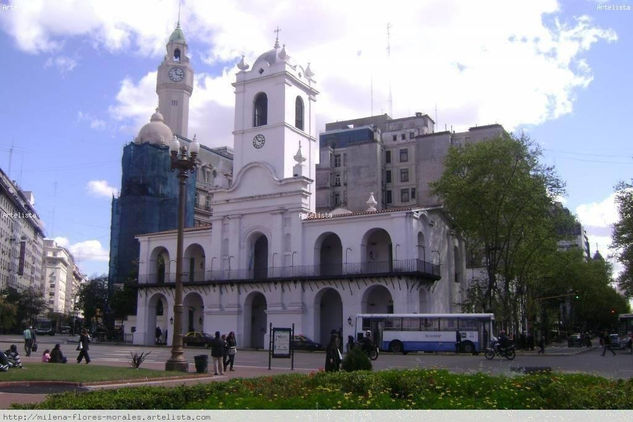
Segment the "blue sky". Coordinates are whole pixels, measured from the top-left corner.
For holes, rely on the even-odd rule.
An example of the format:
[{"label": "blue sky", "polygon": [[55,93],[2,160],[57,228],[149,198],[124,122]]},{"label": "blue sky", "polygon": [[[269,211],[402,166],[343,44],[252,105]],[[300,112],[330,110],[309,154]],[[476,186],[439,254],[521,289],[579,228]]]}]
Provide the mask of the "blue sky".
[{"label": "blue sky", "polygon": [[[617,182],[631,178],[633,146],[628,125],[632,101],[633,1],[613,1],[432,1],[372,2],[362,1],[266,2],[252,1],[218,2],[184,0],[180,17],[197,78],[191,102],[190,131],[208,146],[231,145],[234,66],[243,53],[249,63],[274,44],[274,27],[281,27],[280,39],[296,62],[311,63],[320,92],[317,113],[318,130],[323,130],[325,122],[383,113],[402,118],[419,110],[437,118],[437,129],[464,130],[471,126],[498,123],[513,131],[524,130],[544,148],[544,161],[554,165],[567,184],[566,204],[587,227],[592,244],[607,254],[611,224],[616,220],[612,189]],[[68,247],[78,259],[82,271],[91,275],[107,272],[111,195],[120,187],[122,146],[131,140],[156,107],[155,73],[178,15],[178,0],[0,1],[0,47],[3,76],[0,86],[0,167],[26,190],[34,191],[37,209],[46,226],[46,233]],[[391,24],[387,57],[387,24]],[[394,101],[388,101],[390,87]]]}]

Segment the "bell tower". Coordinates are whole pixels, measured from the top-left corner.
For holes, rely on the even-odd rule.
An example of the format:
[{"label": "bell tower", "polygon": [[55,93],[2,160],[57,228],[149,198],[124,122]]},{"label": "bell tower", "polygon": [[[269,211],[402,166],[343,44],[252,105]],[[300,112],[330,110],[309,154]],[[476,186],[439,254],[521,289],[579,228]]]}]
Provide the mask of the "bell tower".
[{"label": "bell tower", "polygon": [[187,52],[187,46],[183,32],[178,21],[177,27],[171,35],[166,46],[167,52],[162,62],[158,68],[156,92],[159,98],[159,111],[163,115],[165,123],[169,126],[173,133],[186,138],[188,131],[189,100],[193,89],[193,72]]},{"label": "bell tower", "polygon": [[[253,162],[264,163],[274,169],[276,179],[294,178],[296,161],[294,157],[299,149],[306,162],[305,172],[300,175],[315,181],[315,166],[318,162],[319,153],[314,116],[314,106],[318,92],[315,88],[314,76],[309,64],[305,67],[293,62],[283,46],[276,40],[274,47],[257,58],[250,69],[244,61],[244,56],[237,66],[240,71],[236,74],[235,89],[234,158],[233,167],[234,175],[238,174],[242,168]],[[314,189],[314,183],[310,183],[310,189]]]}]

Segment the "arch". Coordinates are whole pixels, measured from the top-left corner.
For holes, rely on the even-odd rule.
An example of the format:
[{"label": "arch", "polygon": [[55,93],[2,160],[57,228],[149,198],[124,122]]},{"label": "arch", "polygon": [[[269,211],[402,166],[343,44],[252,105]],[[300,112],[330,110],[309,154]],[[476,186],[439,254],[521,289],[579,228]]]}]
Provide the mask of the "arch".
[{"label": "arch", "polygon": [[168,251],[164,246],[160,246],[153,249],[150,255],[150,282],[160,284],[170,281],[170,260]]},{"label": "arch", "polygon": [[267,94],[261,92],[256,95],[254,99],[253,120],[253,127],[263,126],[267,124],[267,111],[268,105]]},{"label": "arch", "polygon": [[183,313],[182,318],[183,318],[181,326],[184,334],[190,331],[199,331],[204,332],[204,302],[200,294],[196,292],[190,292],[183,298]]},{"label": "arch", "polygon": [[255,232],[250,235],[248,245],[249,243],[250,254],[249,265],[248,265],[250,273],[254,279],[263,279],[267,278],[268,272],[268,237],[264,234],[260,232]]},{"label": "arch", "polygon": [[320,275],[337,275],[342,274],[342,264],[343,260],[342,255],[342,243],[339,236],[337,234],[330,232],[321,234],[315,243],[315,262],[318,266]]},{"label": "arch", "polygon": [[301,96],[297,96],[295,102],[295,127],[301,130],[304,130],[304,104],[303,100]]},{"label": "arch", "polygon": [[244,326],[243,335],[244,346],[259,349],[264,349],[265,337],[267,329],[267,302],[263,293],[256,291],[250,293],[246,298],[244,304]]},{"label": "arch", "polygon": [[388,288],[383,285],[373,285],[368,287],[363,294],[361,302],[361,313],[394,313],[393,300],[391,293]]},{"label": "arch", "polygon": [[174,51],[174,55],[173,58],[175,62],[180,62],[181,60],[181,54],[180,49],[176,48]]},{"label": "arch", "polygon": [[379,228],[375,228],[366,232],[363,238],[361,246],[362,252],[362,260],[365,273],[382,273],[391,272],[393,268],[393,255],[391,238],[389,234],[385,229]]},{"label": "arch", "polygon": [[168,303],[166,297],[161,293],[156,293],[150,297],[148,301],[146,325],[145,329],[146,337],[144,343],[147,345],[151,345],[156,343],[156,339],[155,335],[156,331],[156,327],[160,327],[162,333],[164,333],[164,339],[159,339],[159,341],[166,343],[168,322],[168,314],[167,307]]},{"label": "arch", "polygon": [[191,282],[196,281],[204,281],[205,265],[205,253],[203,247],[196,243],[191,243],[185,250],[183,257],[183,275],[182,280]]},{"label": "arch", "polygon": [[314,301],[314,310],[315,308],[314,325],[315,341],[320,342],[323,346],[327,345],[332,331],[342,332],[343,324],[343,308],[341,296],[336,289],[329,287],[323,289],[316,294]]}]

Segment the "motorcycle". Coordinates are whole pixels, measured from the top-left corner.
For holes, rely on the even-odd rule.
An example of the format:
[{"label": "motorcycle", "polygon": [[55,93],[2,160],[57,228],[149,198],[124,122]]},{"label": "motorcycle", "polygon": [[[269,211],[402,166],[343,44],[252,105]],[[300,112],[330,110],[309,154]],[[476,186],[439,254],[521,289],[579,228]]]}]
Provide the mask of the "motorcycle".
[{"label": "motorcycle", "polygon": [[378,346],[374,345],[373,343],[363,342],[358,343],[358,342],[354,344],[355,347],[359,347],[362,351],[366,353],[370,360],[375,360],[378,358],[379,354],[379,350]]},{"label": "motorcycle", "polygon": [[501,347],[499,343],[495,342],[491,347],[487,349],[484,356],[488,360],[492,360],[496,356],[504,357],[509,360],[513,360],[516,356],[516,353],[514,344],[511,344],[505,347]]}]

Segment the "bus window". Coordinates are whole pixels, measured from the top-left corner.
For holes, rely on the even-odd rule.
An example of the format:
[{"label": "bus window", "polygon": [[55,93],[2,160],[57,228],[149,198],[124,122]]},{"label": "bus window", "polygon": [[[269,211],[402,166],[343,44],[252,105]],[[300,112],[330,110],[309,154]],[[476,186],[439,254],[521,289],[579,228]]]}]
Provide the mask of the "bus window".
[{"label": "bus window", "polygon": [[457,321],[456,319],[448,318],[444,318],[440,320],[440,331],[455,331],[457,328]]},{"label": "bus window", "polygon": [[420,318],[403,318],[402,321],[402,330],[405,331],[419,331],[420,329]]},{"label": "bus window", "polygon": [[479,329],[480,324],[478,320],[474,319],[462,319],[458,321],[460,331],[461,330],[470,330],[475,331]]},{"label": "bus window", "polygon": [[400,318],[387,318],[384,323],[384,329],[387,330],[400,330],[402,325],[402,319]]},{"label": "bus window", "polygon": [[423,331],[437,331],[439,326],[439,320],[435,318],[423,318],[421,321],[421,325],[420,330]]}]

